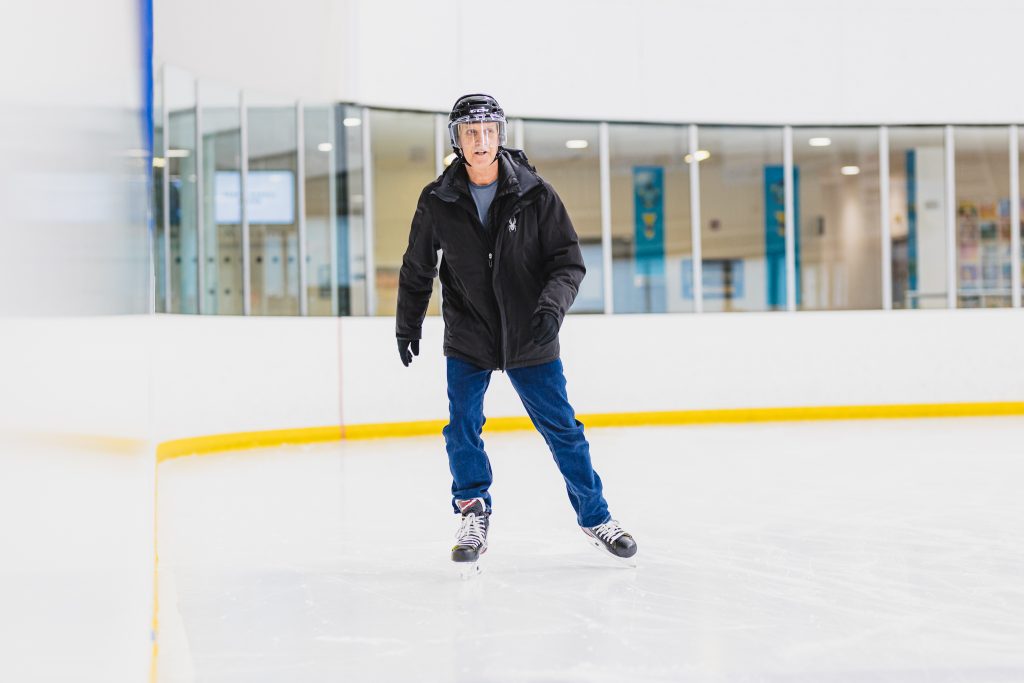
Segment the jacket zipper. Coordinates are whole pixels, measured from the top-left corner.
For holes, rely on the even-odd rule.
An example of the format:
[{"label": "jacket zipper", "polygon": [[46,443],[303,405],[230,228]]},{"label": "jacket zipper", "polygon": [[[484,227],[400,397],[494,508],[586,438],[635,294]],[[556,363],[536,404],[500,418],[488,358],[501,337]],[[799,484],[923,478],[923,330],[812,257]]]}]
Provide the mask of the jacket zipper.
[{"label": "jacket zipper", "polygon": [[494,266],[494,251],[488,253],[488,267],[491,272],[492,284],[492,290],[499,315],[499,330],[498,347],[496,350],[496,368],[504,372],[505,342],[505,331],[504,316],[499,296],[498,296]]},{"label": "jacket zipper", "polygon": [[[505,316],[499,294],[496,264],[493,255],[499,251],[499,244],[501,237],[500,225],[494,225],[495,237],[494,250],[488,254],[489,266],[492,270],[492,289],[494,292],[499,315],[500,327],[500,337],[499,370],[505,371],[507,363],[506,326]],[[516,216],[520,212],[521,206],[516,205],[507,220]]]}]

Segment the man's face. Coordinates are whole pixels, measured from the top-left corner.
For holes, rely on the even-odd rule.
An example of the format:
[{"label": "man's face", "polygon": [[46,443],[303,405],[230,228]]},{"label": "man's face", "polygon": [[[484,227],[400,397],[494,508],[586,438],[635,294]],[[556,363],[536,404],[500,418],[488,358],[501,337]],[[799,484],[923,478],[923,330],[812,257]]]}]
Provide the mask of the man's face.
[{"label": "man's face", "polygon": [[475,167],[485,167],[493,162],[498,151],[499,145],[499,124],[495,122],[476,122],[470,123],[458,124],[458,137],[460,146],[467,163]]}]

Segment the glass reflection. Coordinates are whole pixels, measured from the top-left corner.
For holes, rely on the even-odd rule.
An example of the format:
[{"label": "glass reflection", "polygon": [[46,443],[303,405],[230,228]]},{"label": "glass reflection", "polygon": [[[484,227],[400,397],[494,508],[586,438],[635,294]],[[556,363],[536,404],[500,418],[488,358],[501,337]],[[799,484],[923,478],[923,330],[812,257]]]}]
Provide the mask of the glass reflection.
[{"label": "glass reflection", "polygon": [[164,190],[163,186],[166,162],[164,147],[163,104],[163,69],[157,69],[154,74],[153,141],[153,161],[152,188],[153,196],[152,211],[154,231],[151,251],[153,262],[155,282],[155,311],[159,313],[167,313],[166,296],[165,239],[164,200]]},{"label": "glass reflection", "polygon": [[246,191],[251,245],[251,311],[253,315],[299,315],[298,238],[297,209],[296,205],[297,171],[296,110],[294,104],[257,97],[252,99],[248,112],[248,142],[249,166]]},{"label": "glass reflection", "polygon": [[601,235],[600,180],[600,168],[597,124],[535,121],[525,121],[522,143],[527,155],[542,177],[552,185],[563,201],[578,235],[587,271],[570,313],[604,312],[603,269]]},{"label": "glass reflection", "polygon": [[958,127],[955,131],[957,290],[959,307],[1008,307],[1011,303],[1011,240],[1009,182],[1009,129],[1005,127]]},{"label": "glass reflection", "polygon": [[168,176],[169,230],[169,263],[170,313],[198,313],[198,202],[196,156],[196,120],[195,83],[191,75],[178,69],[168,68],[165,72],[165,105],[168,111],[167,152],[165,171]]},{"label": "glass reflection", "polygon": [[609,154],[614,306],[615,313],[640,313],[692,311],[694,307],[691,281],[692,257],[690,218],[689,166],[685,159],[688,148],[688,129],[680,126],[632,125],[609,125]]},{"label": "glass reflection", "polygon": [[893,308],[946,308],[946,246],[944,173],[945,169],[944,132],[943,127],[894,127],[889,129],[890,201],[890,225],[892,245]]},{"label": "glass reflection", "polygon": [[[373,110],[371,116],[374,205],[374,250],[377,315],[393,316],[396,312],[398,276],[402,259],[408,242],[410,225],[420,193],[425,185],[436,177],[435,143],[435,118],[433,114]],[[437,315],[440,311],[440,282],[436,277],[427,315]]]},{"label": "glass reflection", "polygon": [[365,159],[362,141],[362,108],[340,105],[334,108],[333,130],[336,147],[333,153],[336,209],[335,220],[337,276],[338,280],[337,315],[366,315],[366,298],[367,292],[363,174]]},{"label": "glass reflection", "polygon": [[784,310],[786,306],[785,267],[783,157],[783,131],[779,128],[701,127],[699,132],[702,264],[705,311],[747,311]]},{"label": "glass reflection", "polygon": [[240,176],[241,164],[240,94],[236,89],[200,81],[201,122],[203,145],[203,203],[204,289],[203,312],[211,314],[239,314],[243,313],[241,210]]},{"label": "glass reflection", "polygon": [[[1020,248],[1017,257],[1020,270],[1018,284],[1018,299],[1024,299],[1024,280],[1024,173],[1019,172],[1018,178],[1019,182],[1019,193],[1021,209],[1020,214],[1020,225],[1018,228],[1020,239]],[[1020,133],[1024,127],[1018,126],[1018,140],[1019,148],[1017,152],[1020,166],[1024,166],[1024,159],[1021,159],[1024,151],[1024,136]]]},{"label": "glass reflection", "polygon": [[332,217],[336,214],[333,166],[335,150],[333,122],[333,110],[330,106],[307,106],[303,109],[305,193],[307,311],[309,315],[330,316],[337,309],[337,271],[335,267],[335,232],[332,228]]},{"label": "glass reflection", "polygon": [[798,308],[804,310],[873,309],[882,308],[881,268],[880,191],[877,128],[800,128],[793,131],[794,181],[797,234]]}]

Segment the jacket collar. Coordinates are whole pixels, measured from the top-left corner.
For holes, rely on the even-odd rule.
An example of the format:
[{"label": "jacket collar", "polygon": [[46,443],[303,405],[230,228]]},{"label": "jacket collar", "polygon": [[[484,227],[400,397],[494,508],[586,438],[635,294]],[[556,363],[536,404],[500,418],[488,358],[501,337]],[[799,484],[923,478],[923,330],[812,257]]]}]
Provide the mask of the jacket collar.
[{"label": "jacket collar", "polygon": [[[520,198],[540,184],[539,177],[529,164],[525,154],[520,150],[501,149],[496,158],[499,165],[499,178],[498,195],[515,194]],[[462,196],[469,197],[468,179],[463,159],[459,158],[445,170],[438,185],[430,193],[447,202],[455,202]]]}]

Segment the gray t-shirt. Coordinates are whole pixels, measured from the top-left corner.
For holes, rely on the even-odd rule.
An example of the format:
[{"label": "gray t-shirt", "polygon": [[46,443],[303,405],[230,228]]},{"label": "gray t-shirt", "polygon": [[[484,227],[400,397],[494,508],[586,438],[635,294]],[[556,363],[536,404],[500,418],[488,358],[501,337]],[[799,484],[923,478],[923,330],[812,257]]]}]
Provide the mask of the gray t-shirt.
[{"label": "gray t-shirt", "polygon": [[486,185],[479,185],[469,182],[469,189],[477,207],[478,215],[481,223],[486,229],[488,212],[496,194],[497,184],[497,179],[491,183]]}]

